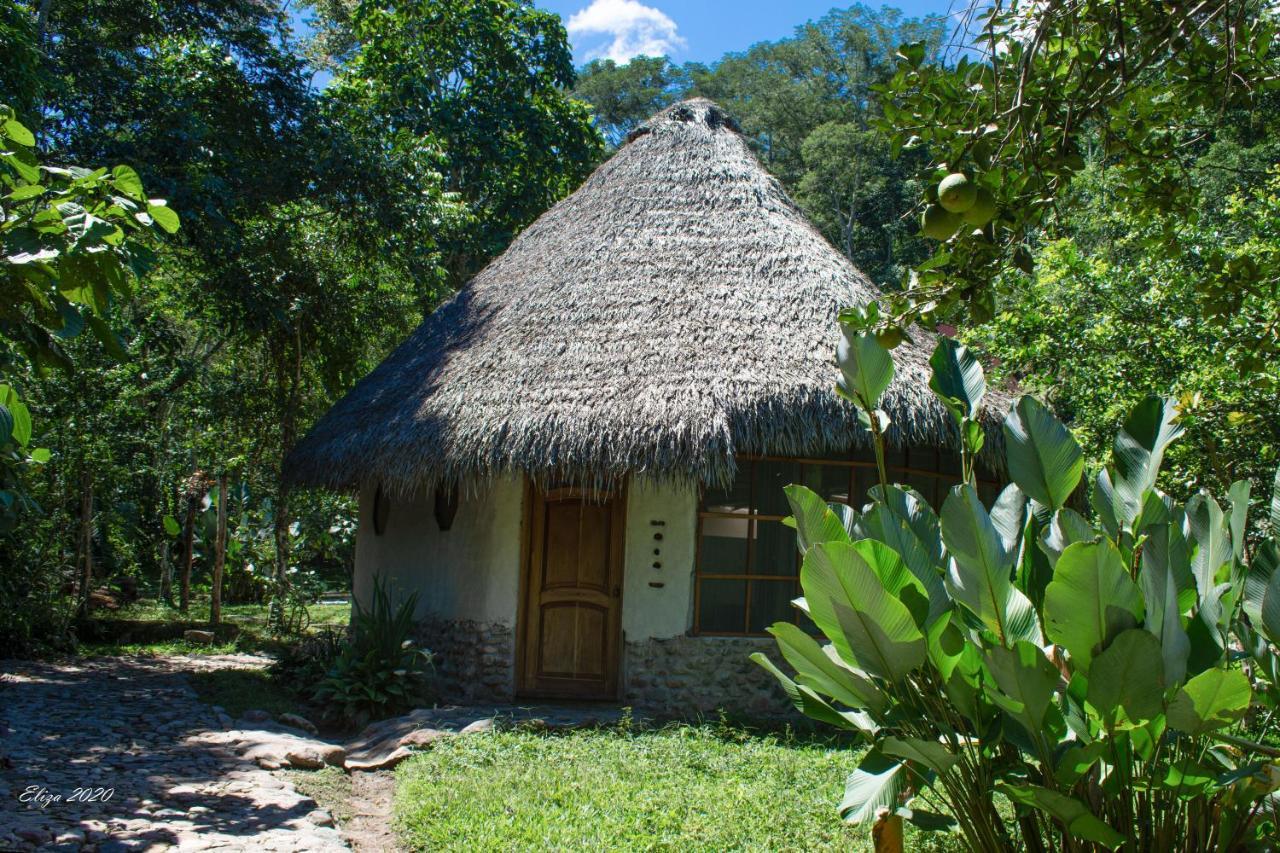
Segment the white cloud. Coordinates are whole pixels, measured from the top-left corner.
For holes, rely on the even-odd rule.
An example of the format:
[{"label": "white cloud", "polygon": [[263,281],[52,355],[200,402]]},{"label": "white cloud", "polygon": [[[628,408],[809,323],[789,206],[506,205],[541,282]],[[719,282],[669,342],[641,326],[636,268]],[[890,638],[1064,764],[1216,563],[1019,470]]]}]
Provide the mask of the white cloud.
[{"label": "white cloud", "polygon": [[643,4],[637,0],[592,0],[591,4],[572,15],[567,24],[568,33],[576,43],[601,36],[605,38],[587,49],[585,59],[607,58],[623,64],[638,55],[657,56],[671,54],[674,50],[685,47],[686,41],[678,35],[676,23],[659,9]]}]

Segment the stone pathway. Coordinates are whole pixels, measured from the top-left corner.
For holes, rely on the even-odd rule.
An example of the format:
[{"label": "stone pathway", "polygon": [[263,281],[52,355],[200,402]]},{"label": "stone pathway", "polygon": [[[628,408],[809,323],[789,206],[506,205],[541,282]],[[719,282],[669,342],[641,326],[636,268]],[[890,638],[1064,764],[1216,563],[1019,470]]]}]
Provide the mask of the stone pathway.
[{"label": "stone pathway", "polygon": [[[326,851],[347,849],[329,815],[283,780],[209,736],[225,727],[213,710],[198,701],[183,674],[197,669],[262,667],[267,661],[250,655],[150,658],[100,658],[64,662],[0,661],[0,850],[79,850],[103,853],[132,850],[205,850]],[[100,794],[96,802],[72,801],[78,790]]]}]

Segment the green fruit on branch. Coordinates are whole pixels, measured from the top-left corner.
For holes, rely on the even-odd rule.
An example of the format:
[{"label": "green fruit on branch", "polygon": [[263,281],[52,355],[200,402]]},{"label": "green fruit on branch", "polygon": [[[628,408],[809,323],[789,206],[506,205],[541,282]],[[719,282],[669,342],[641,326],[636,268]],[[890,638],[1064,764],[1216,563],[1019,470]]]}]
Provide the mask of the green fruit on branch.
[{"label": "green fruit on branch", "polygon": [[984,226],[993,219],[997,211],[997,205],[994,197],[987,189],[979,187],[976,192],[976,196],[973,205],[961,214],[962,218],[965,223],[980,227]]},{"label": "green fruit on branch", "polygon": [[968,210],[974,205],[977,195],[977,187],[964,173],[952,173],[945,177],[938,185],[938,195],[940,206],[953,213],[963,213]]},{"label": "green fruit on branch", "polygon": [[949,239],[959,228],[962,220],[959,214],[946,210],[941,205],[931,205],[926,207],[921,216],[921,231],[926,236],[941,241]]}]

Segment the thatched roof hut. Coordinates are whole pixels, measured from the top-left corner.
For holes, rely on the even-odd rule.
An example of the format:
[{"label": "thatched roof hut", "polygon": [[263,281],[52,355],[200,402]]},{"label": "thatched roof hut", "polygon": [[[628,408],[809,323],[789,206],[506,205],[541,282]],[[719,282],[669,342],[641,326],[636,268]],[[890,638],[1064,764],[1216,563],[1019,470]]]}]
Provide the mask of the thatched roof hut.
[{"label": "thatched roof hut", "polygon": [[[374,481],[403,494],[429,483],[479,480],[523,472],[537,480],[612,483],[633,472],[721,484],[733,479],[736,453],[803,455],[868,444],[851,408],[832,394],[838,309],[875,299],[877,288],[811,226],[775,179],[762,168],[725,112],[707,99],[681,102],[657,114],[571,195],[545,213],[318,422],[289,458],[288,475],[296,484],[349,488]],[[896,445],[952,445],[953,427],[927,387],[932,335],[913,330],[913,338],[894,351],[899,370],[883,404],[893,421],[888,440]]]}]

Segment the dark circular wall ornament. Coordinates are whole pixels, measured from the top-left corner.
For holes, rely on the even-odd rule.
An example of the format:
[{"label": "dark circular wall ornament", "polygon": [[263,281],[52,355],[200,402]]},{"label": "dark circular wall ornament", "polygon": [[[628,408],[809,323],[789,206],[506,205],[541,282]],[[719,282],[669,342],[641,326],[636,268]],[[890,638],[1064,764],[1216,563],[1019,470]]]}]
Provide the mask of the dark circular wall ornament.
[{"label": "dark circular wall ornament", "polygon": [[373,510],[373,524],[375,534],[381,536],[385,531],[389,517],[390,509],[390,500],[385,494],[380,483],[375,492]]}]

